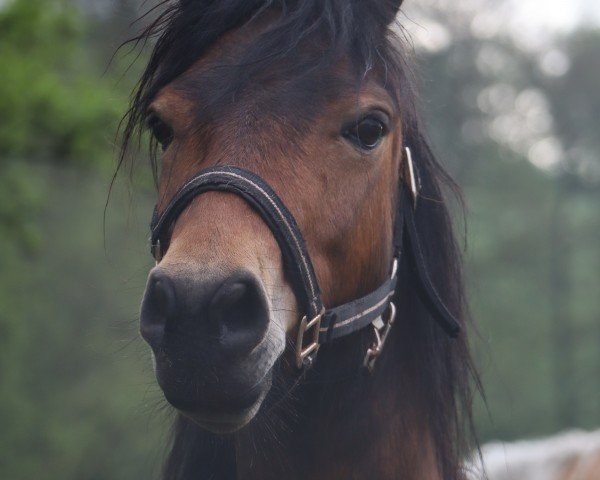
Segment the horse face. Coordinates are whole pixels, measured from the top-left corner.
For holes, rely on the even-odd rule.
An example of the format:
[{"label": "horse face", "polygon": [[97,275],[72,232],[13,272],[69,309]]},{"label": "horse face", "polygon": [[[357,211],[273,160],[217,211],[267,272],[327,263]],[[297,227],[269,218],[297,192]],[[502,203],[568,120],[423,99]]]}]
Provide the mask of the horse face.
[{"label": "horse face", "polygon": [[[259,174],[277,192],[298,222],[314,264],[325,304],[331,306],[354,299],[378,286],[390,264],[393,209],[401,141],[398,111],[373,72],[357,91],[355,78],[341,62],[316,76],[297,83],[284,64],[281,72],[256,73],[237,90],[235,98],[219,96],[221,85],[236,81],[240,71],[232,66],[243,63],[244,46],[257,33],[242,29],[226,35],[193,67],[158,93],[149,112],[151,128],[164,149],[161,161],[158,210],[162,210],[178,189],[197,171],[216,164],[236,165]],[[295,341],[297,325],[304,312],[298,311],[295,295],[286,277],[278,244],[261,217],[242,199],[230,193],[210,192],[197,196],[175,222],[164,257],[150,273],[141,311],[141,334],[153,349],[157,379],[168,401],[199,424],[215,432],[230,432],[241,428],[253,418],[270,389],[274,374],[295,375],[291,343]]]}]

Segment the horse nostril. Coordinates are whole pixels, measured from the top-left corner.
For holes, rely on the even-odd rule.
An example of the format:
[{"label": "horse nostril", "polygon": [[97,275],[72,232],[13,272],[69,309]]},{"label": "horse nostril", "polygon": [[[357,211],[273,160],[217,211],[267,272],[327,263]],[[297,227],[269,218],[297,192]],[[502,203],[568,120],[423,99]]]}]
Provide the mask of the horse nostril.
[{"label": "horse nostril", "polygon": [[162,340],[165,332],[173,326],[173,320],[176,314],[177,310],[175,291],[174,285],[170,278],[161,272],[154,272],[151,275],[142,305],[140,324],[140,330],[143,338],[153,347],[158,346]]},{"label": "horse nostril", "polygon": [[176,312],[175,291],[172,283],[167,277],[157,279],[153,286],[155,294],[154,297],[155,308],[162,319],[166,321],[166,320],[175,316]]},{"label": "horse nostril", "polygon": [[219,331],[221,344],[227,349],[240,353],[244,353],[259,344],[266,332],[269,321],[269,316],[267,302],[259,281],[253,275],[246,272],[241,272],[230,277],[218,288],[209,304],[208,316],[209,320]]},{"label": "horse nostril", "polygon": [[154,350],[166,348],[167,337],[170,346],[174,340],[182,348],[203,342],[217,346],[225,353],[245,354],[261,342],[266,332],[269,322],[269,311],[266,297],[259,279],[249,272],[241,271],[230,276],[221,282],[207,281],[197,281],[193,278],[175,277],[168,276],[164,271],[157,269],[151,273],[141,308],[140,329],[141,335]]}]

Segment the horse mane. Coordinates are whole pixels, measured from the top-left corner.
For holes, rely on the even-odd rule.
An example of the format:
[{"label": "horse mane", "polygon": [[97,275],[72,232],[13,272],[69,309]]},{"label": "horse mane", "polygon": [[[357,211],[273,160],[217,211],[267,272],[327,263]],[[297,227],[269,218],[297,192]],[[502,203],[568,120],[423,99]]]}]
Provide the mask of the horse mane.
[{"label": "horse mane", "polygon": [[[393,22],[398,2],[384,1],[313,0],[182,0],[160,2],[156,8],[163,9],[156,19],[132,41],[137,44],[155,41],[153,51],[124,118],[123,147],[119,168],[126,161],[128,144],[142,131],[149,104],[159,91],[186,71],[226,32],[264,17],[265,13],[275,11],[267,31],[246,48],[238,82],[225,83],[215,95],[216,101],[246,87],[255,75],[288,64],[290,78],[299,79],[296,86],[328,69],[334,59],[349,55],[357,88],[370,70],[377,69],[385,79],[385,87],[397,103],[402,118],[404,141],[412,150],[418,169],[421,184],[420,197],[415,217],[418,231],[430,276],[448,308],[462,322],[463,332],[457,339],[450,339],[435,323],[411,287],[411,273],[405,261],[401,263],[396,299],[400,325],[394,327],[387,349],[393,352],[385,363],[387,376],[398,375],[399,361],[406,362],[408,357],[419,373],[416,377],[424,402],[420,407],[429,420],[433,444],[442,478],[455,480],[465,478],[461,471],[461,456],[466,453],[473,434],[471,408],[473,379],[478,387],[479,380],[470,355],[467,337],[464,333],[468,321],[463,280],[461,249],[457,243],[444,193],[451,192],[460,197],[458,190],[435,157],[425,137],[419,116],[415,82],[400,29],[381,28]],[[216,478],[235,478],[235,457],[232,438],[225,439],[201,430],[179,415],[173,430],[174,438],[164,471],[164,480],[187,480],[191,478],[209,478],[207,466],[221,473]],[[321,60],[315,65],[313,57],[299,55],[301,46],[317,37],[322,47]],[[313,369],[318,373],[330,367],[340,369],[332,355],[323,352]],[[317,99],[303,103],[301,110],[307,117],[323,104]],[[323,382],[323,398],[327,398],[327,389],[338,388]],[[253,422],[266,421],[260,414]],[[360,396],[360,387],[355,387],[355,395]]]},{"label": "horse mane", "polygon": [[[125,43],[134,47],[154,42],[150,58],[133,94],[129,108],[122,121],[122,147],[118,170],[128,159],[126,153],[133,140],[140,140],[149,106],[159,91],[189,69],[221,36],[235,28],[260,20],[270,12],[277,12],[268,29],[244,50],[244,64],[229,67],[237,70],[224,77],[222,82],[217,82],[211,94],[213,103],[234,97],[257,78],[264,78],[264,72],[274,71],[280,73],[283,66],[288,65],[288,77],[295,81],[289,90],[296,100],[287,102],[286,109],[306,119],[316,112],[326,98],[338,91],[334,75],[323,79],[318,76],[329,71],[331,64],[343,55],[350,59],[358,88],[366,73],[377,67],[385,69],[387,87],[407,115],[416,111],[412,102],[415,97],[412,80],[404,77],[410,70],[403,57],[392,45],[399,40],[392,31],[381,27],[393,21],[397,2],[392,0],[364,1],[323,0],[162,0],[139,20],[157,11],[161,12],[142,32]],[[308,42],[315,42],[315,38],[319,39],[320,60],[316,63],[313,55],[301,55],[301,49]],[[319,79],[321,93],[313,91],[310,80]],[[153,153],[152,166],[156,179],[157,163]],[[151,145],[154,154],[156,145]]]}]

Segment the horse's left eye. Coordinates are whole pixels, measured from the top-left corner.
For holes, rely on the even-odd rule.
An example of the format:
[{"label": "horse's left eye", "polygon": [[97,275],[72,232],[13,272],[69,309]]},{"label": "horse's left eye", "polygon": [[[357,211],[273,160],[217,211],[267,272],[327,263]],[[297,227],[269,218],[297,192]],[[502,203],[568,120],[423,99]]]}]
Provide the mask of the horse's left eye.
[{"label": "horse's left eye", "polygon": [[382,139],[387,133],[387,127],[382,121],[374,117],[365,117],[343,133],[345,137],[363,150],[372,150],[379,145]]}]

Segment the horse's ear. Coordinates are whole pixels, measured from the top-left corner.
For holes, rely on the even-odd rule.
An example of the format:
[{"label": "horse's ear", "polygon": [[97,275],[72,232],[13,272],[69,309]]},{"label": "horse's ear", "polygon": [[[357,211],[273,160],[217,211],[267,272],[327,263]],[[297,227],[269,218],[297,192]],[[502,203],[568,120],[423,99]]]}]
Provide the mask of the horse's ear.
[{"label": "horse's ear", "polygon": [[388,23],[393,22],[399,10],[403,4],[405,0],[379,0],[385,7],[387,12],[386,14]]}]

